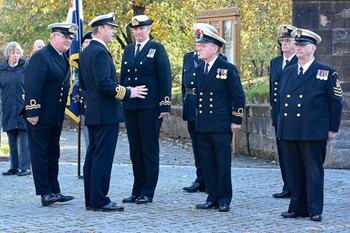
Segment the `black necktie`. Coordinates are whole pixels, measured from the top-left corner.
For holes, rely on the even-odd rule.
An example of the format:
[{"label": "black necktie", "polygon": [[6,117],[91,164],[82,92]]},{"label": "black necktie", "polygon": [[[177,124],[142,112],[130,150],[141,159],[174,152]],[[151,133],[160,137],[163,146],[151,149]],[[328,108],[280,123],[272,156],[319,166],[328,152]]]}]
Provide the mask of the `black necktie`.
[{"label": "black necktie", "polygon": [[141,44],[137,44],[137,49],[135,55],[135,57],[139,54],[140,50]]},{"label": "black necktie", "polygon": [[303,74],[303,68],[301,66],[299,69],[298,78],[300,78]]},{"label": "black necktie", "polygon": [[286,59],[285,64],[283,69],[285,69],[289,62],[289,60],[287,60]]},{"label": "black necktie", "polygon": [[209,65],[208,62],[205,66],[205,72],[204,73],[206,77],[209,71]]}]

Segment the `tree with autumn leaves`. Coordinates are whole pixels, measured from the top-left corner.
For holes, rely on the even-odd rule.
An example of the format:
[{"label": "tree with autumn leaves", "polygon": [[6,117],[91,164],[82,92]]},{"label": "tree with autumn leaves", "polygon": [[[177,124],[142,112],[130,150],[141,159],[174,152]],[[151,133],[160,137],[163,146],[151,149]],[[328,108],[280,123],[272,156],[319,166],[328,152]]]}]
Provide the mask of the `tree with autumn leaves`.
[{"label": "tree with autumn leaves", "polygon": [[[194,48],[194,39],[192,27],[196,22],[196,18],[202,10],[215,9],[233,7],[239,7],[241,11],[241,45],[241,76],[243,80],[251,79],[260,76],[267,75],[270,60],[280,52],[277,42],[279,24],[291,24],[292,0],[282,1],[283,2],[264,0],[184,0],[139,0],[129,1],[83,0],[84,30],[89,32],[88,22],[98,15],[114,12],[119,26],[115,41],[110,47],[113,56],[118,69],[123,49],[126,45],[132,42],[132,36],[127,26],[133,16],[139,14],[147,14],[154,22],[151,35],[154,40],[159,41],[164,45],[167,51],[172,65],[174,91],[180,84],[183,55]],[[30,56],[32,45],[35,40],[40,38],[47,42],[49,41],[50,30],[47,29],[47,25],[54,22],[63,22],[66,18],[69,6],[71,0],[5,0],[0,10],[0,46],[1,50],[9,41],[18,41],[25,50],[26,57]]]}]

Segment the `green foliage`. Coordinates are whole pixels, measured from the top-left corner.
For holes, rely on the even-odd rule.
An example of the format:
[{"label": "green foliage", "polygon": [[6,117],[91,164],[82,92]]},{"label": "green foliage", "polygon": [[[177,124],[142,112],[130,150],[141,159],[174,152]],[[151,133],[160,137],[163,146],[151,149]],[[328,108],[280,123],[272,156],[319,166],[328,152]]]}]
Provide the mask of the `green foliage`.
[{"label": "green foliage", "polygon": [[245,92],[247,105],[248,104],[267,103],[269,102],[269,78],[268,76],[264,76],[262,77],[258,77],[254,79],[251,79],[243,81],[242,84]]},{"label": "green foliage", "polygon": [[9,144],[2,144],[1,143],[0,148],[1,153],[6,155],[10,154],[10,151]]},{"label": "green foliage", "polygon": [[[83,4],[85,32],[89,31],[88,22],[98,15],[115,12],[119,27],[115,42],[109,46],[119,71],[123,50],[127,44],[132,42],[132,35],[127,26],[134,14],[146,14],[154,20],[151,36],[165,46],[172,66],[174,90],[180,90],[176,87],[181,85],[181,73],[184,54],[194,49],[194,44],[192,26],[196,23],[196,18],[202,10],[215,9],[231,7],[240,7],[241,13],[240,27],[241,43],[241,64],[240,71],[242,80],[251,82],[257,77],[268,75],[269,62],[279,51],[277,41],[279,24],[291,24],[292,0],[282,1],[256,0],[164,0],[138,0],[128,1],[84,0]],[[9,41],[17,41],[24,48],[26,59],[30,56],[33,43],[38,38],[42,39],[48,44],[51,31],[46,28],[50,23],[59,22],[64,22],[66,18],[70,1],[66,0],[6,0],[0,10],[0,48],[3,49]]]}]

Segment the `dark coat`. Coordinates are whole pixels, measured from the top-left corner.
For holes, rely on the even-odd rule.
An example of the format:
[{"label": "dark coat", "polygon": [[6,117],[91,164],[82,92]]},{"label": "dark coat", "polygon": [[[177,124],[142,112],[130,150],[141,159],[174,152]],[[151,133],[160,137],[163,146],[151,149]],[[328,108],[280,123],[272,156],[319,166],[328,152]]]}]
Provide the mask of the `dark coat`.
[{"label": "dark coat", "polygon": [[119,93],[119,88],[118,79],[112,57],[106,47],[98,41],[92,40],[89,45],[85,48],[80,57],[79,65],[80,69],[80,80],[82,89],[86,92],[86,109],[85,116],[86,114],[85,125],[92,125],[116,124],[122,121],[123,117],[121,111],[120,100],[130,97],[130,90],[120,87],[127,92],[124,94]]},{"label": "dark coat", "polygon": [[243,113],[245,105],[245,95],[241,83],[238,71],[234,65],[226,61],[219,56],[214,63],[207,76],[204,79],[204,63],[201,63],[196,69],[197,87],[196,85],[198,102],[198,111],[196,123],[196,128],[198,132],[231,132],[231,123],[240,124],[242,123]]},{"label": "dark coat", "polygon": [[172,77],[170,64],[168,56],[163,45],[157,42],[149,40],[142,49],[138,55],[134,58],[135,43],[130,44],[125,48],[122,60],[120,83],[125,87],[129,86],[133,87],[142,85],[146,85],[148,92],[144,99],[137,98],[133,99],[129,99],[123,102],[123,109],[127,110],[148,109],[158,109],[162,112],[170,112],[171,104],[171,93]]},{"label": "dark coat", "polygon": [[[194,51],[193,51],[184,55],[182,74],[182,100],[183,116],[183,120],[188,121],[194,121],[196,120],[197,98],[195,94],[196,80],[196,67],[204,61],[202,61],[198,59],[198,53]],[[193,94],[185,90],[193,90]]]},{"label": "dark coat", "polygon": [[24,91],[25,71],[26,63],[24,59],[19,59],[18,65],[16,67],[12,67],[8,64],[8,60],[7,60],[0,64],[0,81],[2,108],[2,123],[3,131],[7,132],[8,131],[14,129],[26,129],[25,120],[22,116],[19,115],[23,107],[24,103]]},{"label": "dark coat", "polygon": [[39,116],[39,123],[48,125],[61,127],[63,122],[65,109],[66,105],[70,83],[69,74],[69,64],[67,59],[61,57],[51,44],[49,44],[33,54],[27,67],[25,85],[25,116],[30,117]]},{"label": "dark coat", "polygon": [[[271,110],[272,124],[272,125],[276,127],[277,125],[277,117],[278,113],[277,108],[277,103],[280,86],[280,78],[282,74],[283,55],[273,58],[270,62],[270,66],[269,87],[269,97]],[[284,68],[285,69],[290,66],[296,64],[298,60],[296,56],[294,56]]]},{"label": "dark coat", "polygon": [[323,141],[328,140],[328,131],[337,132],[341,121],[342,105],[342,92],[339,79],[336,71],[331,67],[322,64],[315,60],[301,78],[298,78],[298,65],[296,64],[284,70],[281,83],[279,101],[278,129],[277,134],[278,137],[285,140]]}]

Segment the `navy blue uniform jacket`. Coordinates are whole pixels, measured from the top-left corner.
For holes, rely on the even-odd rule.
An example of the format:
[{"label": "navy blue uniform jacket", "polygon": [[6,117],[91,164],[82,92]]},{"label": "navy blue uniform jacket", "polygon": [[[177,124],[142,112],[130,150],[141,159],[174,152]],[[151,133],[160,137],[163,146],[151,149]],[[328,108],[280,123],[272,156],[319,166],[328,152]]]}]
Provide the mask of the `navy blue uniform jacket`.
[{"label": "navy blue uniform jacket", "polygon": [[144,99],[137,98],[133,99],[128,99],[123,102],[123,109],[130,110],[159,108],[161,112],[170,112],[171,104],[171,86],[172,80],[170,62],[164,47],[162,44],[149,40],[136,57],[134,57],[135,43],[130,44],[125,48],[122,60],[120,83],[126,87],[130,86],[132,87],[144,85],[148,88],[148,93]]},{"label": "navy blue uniform jacket", "polygon": [[196,67],[204,61],[202,61],[198,59],[198,54],[195,50],[184,55],[182,75],[182,92],[183,114],[183,120],[188,121],[195,121],[196,119],[197,99],[196,95],[193,95],[196,93],[190,94],[186,93],[186,88],[190,88],[192,89],[196,87]]},{"label": "navy blue uniform jacket", "polygon": [[67,101],[69,86],[70,86],[69,79],[69,67],[67,59],[62,58],[50,43],[48,45],[38,51],[32,56],[26,69],[25,92],[25,116],[30,117],[39,116],[39,122],[48,125],[61,127],[63,122],[65,109]]},{"label": "navy blue uniform jacket", "polygon": [[123,118],[119,101],[130,97],[130,90],[126,89],[123,87],[119,86],[116,72],[112,57],[106,47],[98,41],[92,40],[82,53],[79,61],[80,69],[80,80],[82,88],[87,92],[86,96],[87,104],[85,115],[86,115],[85,125],[116,124],[121,122]]},{"label": "navy blue uniform jacket", "polygon": [[277,136],[284,140],[292,140],[321,141],[328,140],[328,131],[337,132],[341,121],[342,105],[342,92],[339,79],[335,70],[314,60],[314,61],[304,74],[298,79],[298,64],[294,65],[284,70],[282,76],[279,100],[278,102],[279,106],[278,127]]},{"label": "navy blue uniform jacket", "polygon": [[204,75],[204,62],[199,65],[196,69],[197,85],[198,110],[196,124],[196,130],[199,132],[231,132],[231,123],[240,124],[242,123],[243,113],[245,105],[245,95],[241,83],[238,71],[234,65],[226,61],[219,56],[214,63],[206,78]]},{"label": "navy blue uniform jacket", "polygon": [[[277,125],[277,119],[278,113],[277,104],[280,86],[280,80],[282,73],[283,56],[282,55],[274,58],[270,61],[270,66],[269,87],[269,98],[271,111],[272,125],[276,127]],[[285,69],[290,66],[296,64],[298,60],[296,56],[294,54],[294,56],[284,68]]]}]

